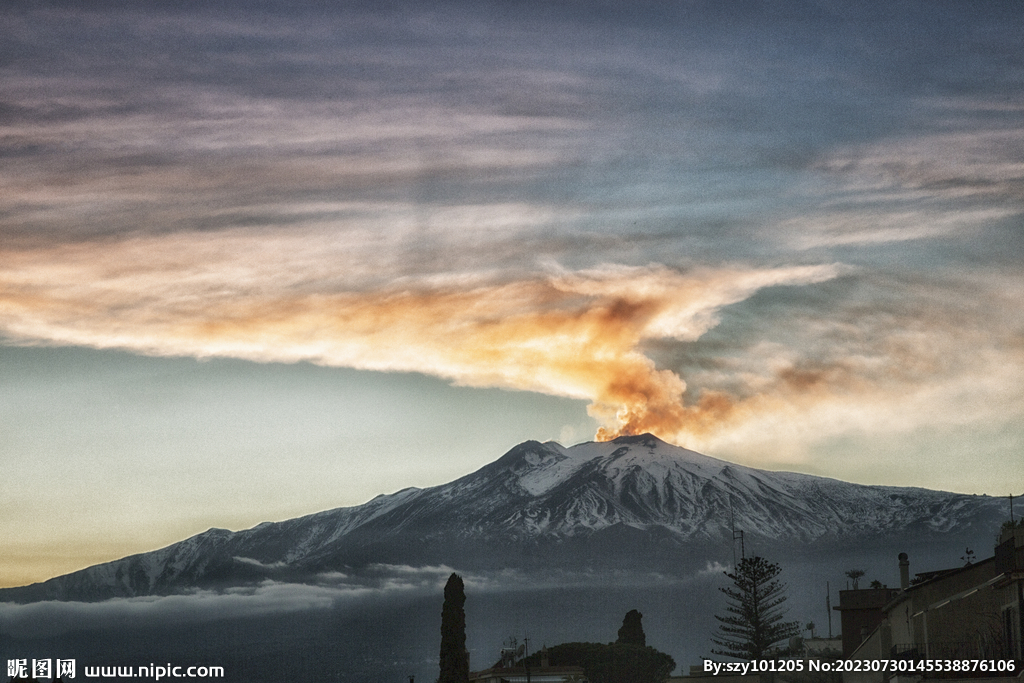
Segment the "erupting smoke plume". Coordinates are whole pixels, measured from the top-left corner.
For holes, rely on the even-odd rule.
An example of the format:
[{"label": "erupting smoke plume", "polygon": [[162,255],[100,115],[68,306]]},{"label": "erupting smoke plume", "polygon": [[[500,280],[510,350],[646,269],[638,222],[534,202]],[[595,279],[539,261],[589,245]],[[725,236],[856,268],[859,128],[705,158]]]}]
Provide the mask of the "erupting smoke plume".
[{"label": "erupting smoke plume", "polygon": [[659,368],[640,349],[645,339],[695,340],[716,324],[716,312],[770,285],[814,283],[836,277],[839,267],[831,265],[767,269],[734,268],[683,273],[656,264],[645,268],[614,266],[578,272],[557,271],[502,282],[477,276],[449,279],[401,279],[387,287],[361,290],[345,286],[343,263],[312,285],[294,281],[304,264],[280,262],[279,252],[246,250],[244,241],[166,235],[92,247],[81,246],[5,254],[0,272],[0,327],[7,335],[24,340],[128,349],[157,355],[228,356],[263,361],[301,361],[379,371],[412,371],[442,377],[461,385],[526,390],[589,400],[591,414],[600,424],[599,439],[651,430],[671,440],[682,434],[705,434],[729,418],[736,409],[736,400],[722,393],[704,392],[696,402],[685,403],[686,382],[673,371]]}]

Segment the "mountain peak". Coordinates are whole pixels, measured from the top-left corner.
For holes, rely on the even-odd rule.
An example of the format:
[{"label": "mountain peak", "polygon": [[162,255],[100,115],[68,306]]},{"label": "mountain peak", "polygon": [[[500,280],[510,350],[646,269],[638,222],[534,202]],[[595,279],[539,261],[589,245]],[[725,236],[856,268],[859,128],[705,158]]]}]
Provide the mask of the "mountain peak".
[{"label": "mountain peak", "polygon": [[612,440],[611,443],[623,445],[640,445],[653,448],[662,445],[671,445],[648,432],[636,435],[628,435],[620,436]]}]

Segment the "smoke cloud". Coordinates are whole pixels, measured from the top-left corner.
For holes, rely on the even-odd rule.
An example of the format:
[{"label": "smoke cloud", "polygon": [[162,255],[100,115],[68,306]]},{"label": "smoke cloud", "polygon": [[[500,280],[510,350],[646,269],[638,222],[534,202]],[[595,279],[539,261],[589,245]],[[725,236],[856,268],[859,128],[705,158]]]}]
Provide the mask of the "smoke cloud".
[{"label": "smoke cloud", "polygon": [[222,356],[269,362],[310,361],[325,365],[380,371],[411,371],[441,377],[463,386],[524,390],[591,401],[589,411],[601,426],[597,438],[652,431],[666,438],[706,433],[727,421],[737,408],[735,399],[721,392],[704,392],[696,401],[686,402],[687,384],[675,371],[658,368],[641,346],[651,339],[696,340],[718,323],[718,311],[767,287],[821,282],[838,276],[841,266],[823,265],[754,269],[739,267],[682,272],[657,264],[644,267],[609,266],[572,272],[556,266],[515,279],[488,272],[399,279],[384,287],[353,290],[347,281],[343,251],[333,265],[311,263],[331,250],[308,244],[308,235],[255,240],[229,233],[214,235],[177,234],[3,253],[0,271],[0,330],[16,340],[127,349],[153,355]]}]

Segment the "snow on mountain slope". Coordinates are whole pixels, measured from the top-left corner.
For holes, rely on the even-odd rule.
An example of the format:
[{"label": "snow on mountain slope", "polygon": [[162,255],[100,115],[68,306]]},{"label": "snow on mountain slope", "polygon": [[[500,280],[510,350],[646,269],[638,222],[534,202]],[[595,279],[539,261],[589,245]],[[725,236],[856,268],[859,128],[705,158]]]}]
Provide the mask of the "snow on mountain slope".
[{"label": "snow on mountain slope", "polygon": [[649,434],[564,447],[556,443],[525,442],[477,471],[449,483],[425,489],[408,488],[354,507],[340,508],[237,532],[213,529],[163,549],[96,566],[34,586],[0,592],[0,599],[99,599],[103,597],[170,592],[192,586],[258,580],[267,576],[300,575],[376,562],[467,564],[475,558],[500,564],[527,561],[559,563],[585,554],[590,560],[618,552],[616,563],[652,547],[669,558],[696,544],[723,543],[738,528],[750,539],[767,539],[778,545],[832,542],[883,535],[919,538],[995,528],[1002,516],[1002,502],[995,499],[910,488],[865,486],[802,474],[764,471],[732,464],[668,444]]}]

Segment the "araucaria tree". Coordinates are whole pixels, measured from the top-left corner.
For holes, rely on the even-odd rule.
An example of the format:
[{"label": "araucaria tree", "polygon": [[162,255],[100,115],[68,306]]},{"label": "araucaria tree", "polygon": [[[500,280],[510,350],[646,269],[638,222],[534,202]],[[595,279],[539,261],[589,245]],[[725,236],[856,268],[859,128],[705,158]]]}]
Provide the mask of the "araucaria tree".
[{"label": "araucaria tree", "polygon": [[466,626],[464,606],[466,601],[463,579],[454,572],[449,578],[444,589],[444,601],[442,609],[440,657],[440,674],[437,683],[468,683],[469,676],[468,661],[466,654]]},{"label": "araucaria tree", "polygon": [[781,606],[786,600],[785,585],[776,578],[781,570],[780,566],[759,557],[743,558],[733,573],[725,572],[726,576],[732,580],[733,586],[719,588],[728,597],[727,616],[714,616],[719,622],[719,632],[710,640],[721,648],[712,653],[747,660],[764,658],[774,645],[800,633],[798,622],[784,622],[785,611]]}]

